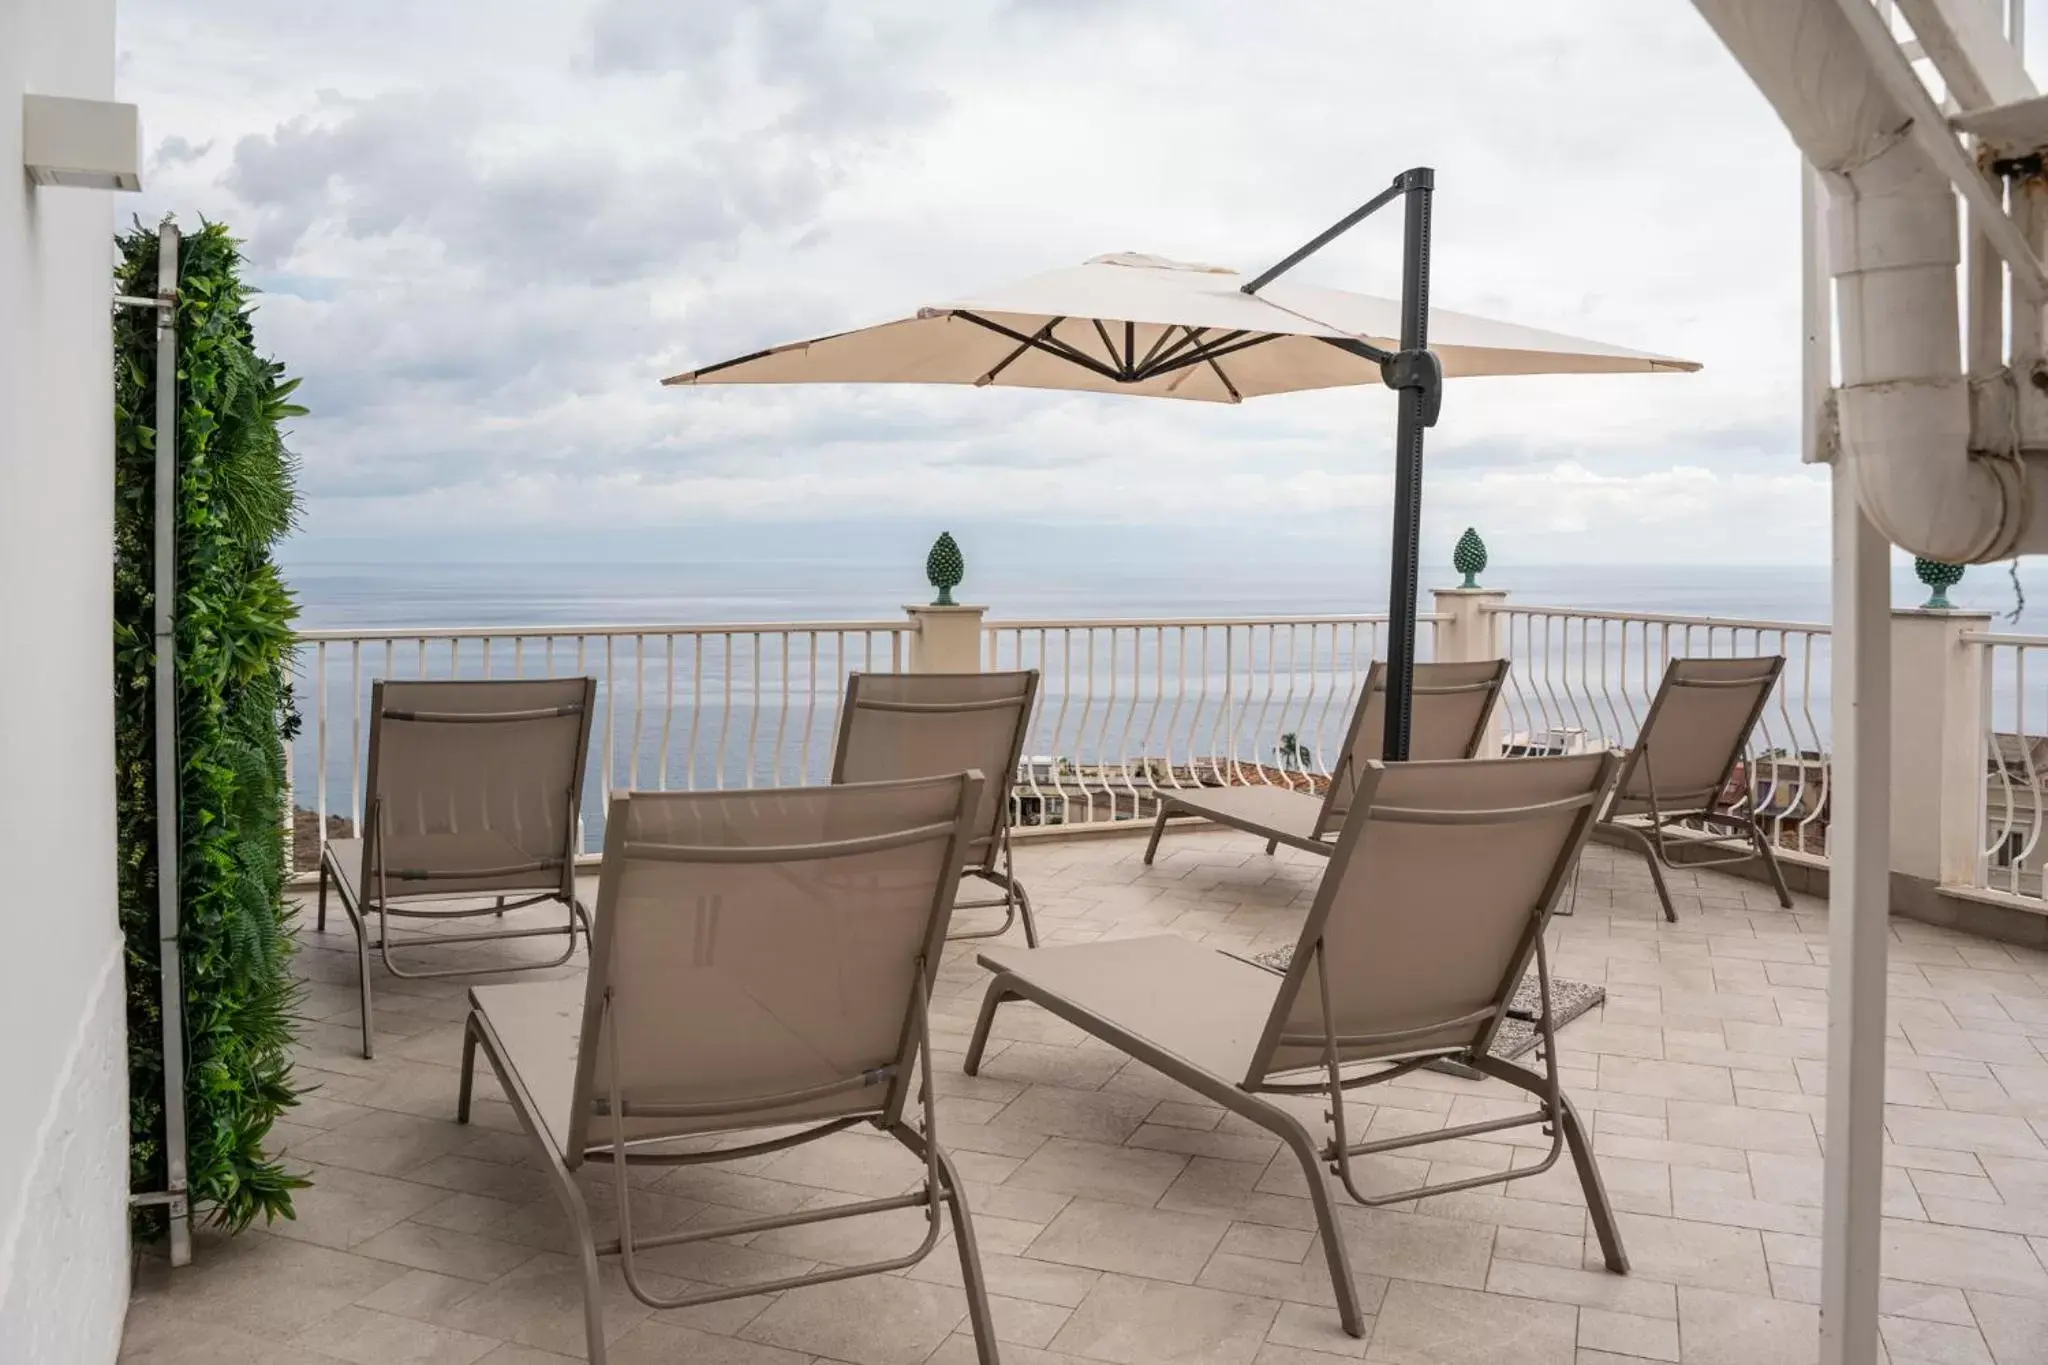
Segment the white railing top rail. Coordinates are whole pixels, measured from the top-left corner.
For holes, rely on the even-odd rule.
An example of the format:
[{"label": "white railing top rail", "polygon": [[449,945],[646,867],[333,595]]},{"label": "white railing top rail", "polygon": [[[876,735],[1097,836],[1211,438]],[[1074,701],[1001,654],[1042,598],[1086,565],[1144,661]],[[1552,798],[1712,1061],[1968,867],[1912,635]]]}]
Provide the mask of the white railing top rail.
[{"label": "white railing top rail", "polygon": [[2048,635],[2028,635],[2009,633],[1978,631],[1964,631],[1957,636],[1963,643],[1991,646],[2040,647],[2048,645]]},{"label": "white railing top rail", "polygon": [[912,622],[902,618],[889,620],[738,622],[674,624],[576,624],[433,627],[322,628],[297,631],[296,638],[300,643],[439,640],[454,639],[569,637],[580,636],[629,636],[848,633],[877,633],[914,630]]},{"label": "white railing top rail", "polygon": [[1827,623],[1701,615],[1610,610],[1510,602],[1490,603],[1481,604],[1481,610],[1493,614],[1527,614],[1590,620],[1687,626],[1809,633],[1829,633],[1832,629]]},{"label": "white railing top rail", "polygon": [[[983,624],[985,630],[1105,629],[1203,627],[1259,627],[1281,625],[1315,625],[1380,624],[1388,621],[1387,613],[1360,614],[1316,614],[1261,616],[1085,618],[986,619]],[[1440,622],[1450,618],[1440,614],[1418,613],[1417,622]]]}]

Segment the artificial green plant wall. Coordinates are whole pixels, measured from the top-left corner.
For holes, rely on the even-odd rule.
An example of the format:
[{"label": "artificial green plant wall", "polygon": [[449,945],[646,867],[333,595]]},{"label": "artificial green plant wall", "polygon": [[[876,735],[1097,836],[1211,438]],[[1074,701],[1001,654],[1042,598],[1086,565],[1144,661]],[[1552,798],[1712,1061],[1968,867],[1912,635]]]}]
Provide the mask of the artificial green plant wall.
[{"label": "artificial green plant wall", "polygon": [[[296,1098],[289,1061],[295,995],[284,879],[286,795],[284,747],[297,724],[290,691],[291,625],[297,610],[271,556],[296,517],[295,464],[279,424],[303,411],[288,400],[297,383],[254,349],[251,300],[236,242],[220,224],[209,224],[183,242],[178,283],[178,489],[177,626],[182,961],[187,1055],[189,1184],[196,1211],[216,1224],[237,1231],[257,1216],[291,1216],[291,1189],[303,1185],[266,1150],[270,1125]],[[164,1185],[153,732],[153,490],[156,317],[146,309],[124,309],[115,322],[116,460],[114,635],[121,919],[126,940],[132,1131],[131,1180],[139,1191]],[[148,296],[157,293],[159,234],[139,228],[118,239],[117,293]]]}]

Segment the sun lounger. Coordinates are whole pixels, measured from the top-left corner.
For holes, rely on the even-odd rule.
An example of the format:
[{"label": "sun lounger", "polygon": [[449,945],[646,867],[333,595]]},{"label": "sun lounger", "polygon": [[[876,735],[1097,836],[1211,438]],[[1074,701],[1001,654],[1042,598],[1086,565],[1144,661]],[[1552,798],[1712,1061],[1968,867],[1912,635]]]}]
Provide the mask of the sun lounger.
[{"label": "sun lounger", "polygon": [[[1785,909],[1793,905],[1777,857],[1756,816],[1753,800],[1733,809],[1722,804],[1722,795],[1744,753],[1785,664],[1782,655],[1751,658],[1675,658],[1669,664],[1598,828],[1642,851],[1667,921],[1678,919],[1662,870],[1680,867],[1670,859],[1672,848],[1705,847],[1703,856],[1688,857],[1681,866],[1696,869],[1759,858]],[[1726,842],[1732,836],[1748,846],[1732,852]]]},{"label": "sun lounger", "polygon": [[889,674],[854,672],[848,679],[831,777],[833,783],[890,780],[958,772],[970,768],[989,774],[964,875],[991,885],[1001,893],[999,898],[956,902],[955,911],[1001,907],[1006,911],[999,926],[954,930],[956,940],[999,936],[1021,917],[1027,944],[1037,946],[1038,932],[1029,896],[1015,875],[1011,841],[1014,782],[1040,679],[1036,669],[1011,672],[960,674]]},{"label": "sun lounger", "polygon": [[[1282,844],[1326,855],[1354,799],[1361,766],[1381,757],[1385,720],[1385,663],[1376,661],[1370,667],[1341,750],[1323,796],[1266,784],[1176,790],[1160,794],[1159,808],[1143,861],[1150,865],[1171,817],[1193,815],[1266,837],[1268,854]],[[1423,663],[1415,665],[1410,747],[1411,760],[1474,758],[1489,733],[1488,723],[1509,668],[1507,659],[1466,663]]]},{"label": "sun lounger", "polygon": [[[574,874],[579,809],[595,692],[593,678],[483,681],[377,681],[373,687],[365,803],[358,838],[328,841],[321,859],[316,925],[324,933],[329,887],[335,890],[357,939],[363,1057],[374,1055],[369,953],[374,949],[394,977],[437,978],[559,966],[573,954],[579,927],[588,935],[589,916],[576,897]],[[419,949],[557,935],[567,936],[562,952],[552,959],[456,967],[420,966]],[[488,916],[549,902],[563,906],[563,923],[458,934],[435,934],[393,943],[391,918],[437,921]],[[365,922],[374,915],[377,925],[373,939]]]},{"label": "sun lounger", "polygon": [[[1322,1167],[1360,1204],[1384,1205],[1538,1175],[1569,1149],[1608,1269],[1625,1273],[1627,1262],[1584,1127],[1560,1085],[1543,933],[1621,759],[1612,753],[1553,758],[1360,764],[1351,809],[1285,976],[1170,935],[1023,951],[986,949],[979,960],[994,972],[966,1057],[966,1071],[977,1072],[997,1008],[1008,999],[1028,1000],[1272,1133],[1293,1153],[1305,1175],[1344,1329],[1362,1337],[1365,1322]],[[1440,1059],[1454,1060],[1535,1097],[1533,1109],[1435,1130],[1355,1143],[1348,1131],[1344,1091],[1389,1080]],[[1517,1148],[1507,1170],[1391,1192],[1366,1193],[1352,1165],[1355,1158],[1539,1124],[1548,1148]],[[1495,1057],[1490,1045],[1533,958],[1540,989],[1541,1073]],[[1312,1095],[1333,1119],[1331,1139],[1320,1143],[1277,1097]]]},{"label": "sun lounger", "polygon": [[[617,795],[611,803],[588,979],[472,987],[457,1115],[468,1121],[475,1056],[481,1048],[539,1154],[569,1221],[583,1288],[588,1361],[607,1358],[599,1256],[617,1256],[630,1293],[656,1310],[676,1309],[904,1269],[938,1245],[949,1213],[981,1363],[997,1362],[990,1309],[959,1173],[938,1143],[929,1047],[928,1006],[961,867],[974,838],[982,784],[978,772],[915,781],[811,788]],[[907,1194],[652,1233],[634,1223],[632,1167],[740,1160],[786,1149],[862,1124],[895,1137],[915,1159],[902,1172]],[[828,1266],[768,1281],[670,1294],[642,1272],[657,1249],[905,1208],[926,1211],[923,1239],[900,1255],[865,1264]],[[588,1161],[608,1163],[617,1230],[600,1238],[575,1172]]]}]

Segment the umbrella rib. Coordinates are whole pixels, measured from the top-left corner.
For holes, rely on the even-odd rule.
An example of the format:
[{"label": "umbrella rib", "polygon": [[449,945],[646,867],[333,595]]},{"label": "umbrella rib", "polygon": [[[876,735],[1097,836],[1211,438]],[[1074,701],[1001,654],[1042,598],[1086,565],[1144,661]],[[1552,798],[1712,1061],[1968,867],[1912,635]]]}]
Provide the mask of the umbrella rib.
[{"label": "umbrella rib", "polygon": [[1053,317],[1031,338],[1027,338],[975,382],[976,387],[985,386],[993,382],[1001,372],[1027,351],[1033,348],[1032,341],[1045,339],[1064,317]]},{"label": "umbrella rib", "polygon": [[1127,320],[1124,324],[1124,369],[1128,372],[1134,371],[1135,335],[1135,323]]},{"label": "umbrella rib", "polygon": [[1097,333],[1104,345],[1110,359],[1110,364],[1118,367],[1120,379],[1127,381],[1131,377],[1127,364],[1119,360],[1117,349],[1101,319],[1093,318],[1091,320]]},{"label": "umbrella rib", "polygon": [[[1182,324],[1181,329],[1181,338],[1168,347],[1163,354],[1158,355],[1156,361],[1149,355],[1144,367],[1144,371],[1151,372],[1178,356],[1190,345],[1199,345],[1201,337],[1209,331],[1208,327],[1192,328]],[[1162,341],[1166,335],[1170,335],[1171,327],[1162,333]]]},{"label": "umbrella rib", "polygon": [[[986,329],[1025,345],[1040,350],[1088,370],[1114,382],[1125,382],[1118,373],[1053,336],[1034,337],[1017,331],[967,310],[957,310],[954,314]],[[1064,319],[1054,319],[1055,323]]]},{"label": "umbrella rib", "polygon": [[1229,395],[1232,402],[1242,402],[1242,396],[1223,369],[1217,362],[1213,354],[1203,356]]},{"label": "umbrella rib", "polygon": [[1172,328],[1168,326],[1162,328],[1149,348],[1145,357],[1133,368],[1140,373],[1148,372],[1172,334]]},{"label": "umbrella rib", "polygon": [[1215,342],[1200,343],[1193,352],[1165,361],[1141,371],[1136,377],[1141,380],[1148,380],[1208,360],[1212,360],[1279,339],[1280,334],[1270,333],[1250,335],[1240,330],[1226,334]]}]

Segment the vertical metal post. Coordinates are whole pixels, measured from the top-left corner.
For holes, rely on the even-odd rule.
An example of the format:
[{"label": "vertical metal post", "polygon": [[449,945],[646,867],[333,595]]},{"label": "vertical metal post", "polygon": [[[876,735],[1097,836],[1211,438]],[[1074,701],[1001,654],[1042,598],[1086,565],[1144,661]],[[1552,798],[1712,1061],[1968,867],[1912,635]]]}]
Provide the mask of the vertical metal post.
[{"label": "vertical metal post", "polygon": [[1832,707],[1835,740],[1829,922],[1828,1042],[1823,1199],[1820,1359],[1823,1365],[1866,1365],[1878,1357],[1883,1173],[1885,1050],[1890,857],[1891,675],[1890,546],[1860,512],[1851,465],[1838,462],[1833,471],[1833,568]]},{"label": "vertical metal post", "polygon": [[[1395,458],[1394,525],[1390,582],[1388,666],[1383,755],[1389,762],[1408,759],[1419,573],[1419,528],[1425,428],[1424,392],[1411,386],[1399,389]],[[1401,306],[1401,351],[1415,351],[1427,348],[1430,233],[1434,170],[1426,167],[1409,170],[1403,177],[1405,194],[1404,267]]]},{"label": "vertical metal post", "polygon": [[1804,463],[1826,463],[1831,457],[1826,447],[1825,409],[1833,384],[1833,279],[1827,261],[1826,214],[1829,197],[1818,172],[1802,161],[1801,174],[1802,252],[1802,321],[1801,458]]},{"label": "vertical metal post", "polygon": [[177,436],[177,341],[176,302],[179,278],[180,231],[168,216],[160,227],[155,387],[154,483],[154,666],[156,847],[166,1163],[171,1264],[182,1267],[191,1260],[180,924],[180,879],[179,762],[175,622],[178,483]]}]

